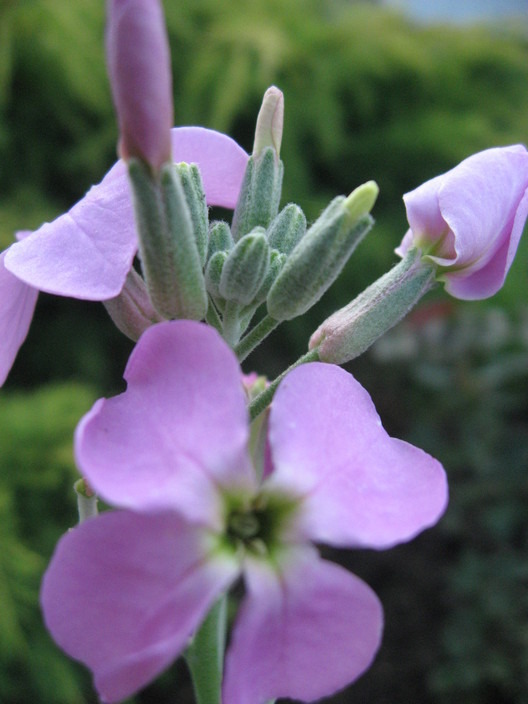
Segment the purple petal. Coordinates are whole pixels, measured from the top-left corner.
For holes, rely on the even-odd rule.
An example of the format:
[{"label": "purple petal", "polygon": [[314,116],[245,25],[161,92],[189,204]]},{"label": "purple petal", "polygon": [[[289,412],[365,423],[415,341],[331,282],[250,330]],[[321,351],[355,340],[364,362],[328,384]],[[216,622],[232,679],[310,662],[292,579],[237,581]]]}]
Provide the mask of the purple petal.
[{"label": "purple petal", "polygon": [[235,207],[249,156],[232,138],[213,130],[192,126],[173,129],[173,157],[175,162],[196,163],[200,169],[208,205],[219,206],[231,209]]},{"label": "purple petal", "polygon": [[100,400],[82,420],[76,432],[76,456],[81,471],[95,491],[111,504],[143,511],[176,508],[191,520],[200,520],[215,528],[221,527],[222,511],[219,485],[254,490],[255,482],[247,450],[249,428],[239,365],[232,351],[211,327],[191,321],[175,321],[162,323],[149,328],[140,339],[130,358],[124,376],[128,383],[126,392],[108,400]]},{"label": "purple petal", "polygon": [[407,234],[397,251],[401,256],[413,243],[426,249],[429,243],[434,246],[429,258],[445,269],[442,273],[447,289],[452,295],[465,299],[479,299],[489,297],[501,288],[513,260],[528,213],[528,153],[522,144],[509,147],[489,149],[469,157],[452,170],[427,182],[404,196],[407,214],[413,235]]},{"label": "purple petal", "polygon": [[[14,275],[35,288],[54,294],[89,300],[105,300],[117,296],[123,286],[137,249],[137,242],[133,210],[125,164],[120,161],[108,173],[100,184],[91,188],[87,195],[69,211],[52,222],[43,225],[25,240],[12,246],[6,259],[6,266]],[[172,129],[173,158],[177,161],[189,161],[197,163],[201,170],[208,204],[231,207],[235,205],[248,156],[232,139],[218,132],[197,127]]]},{"label": "purple petal", "polygon": [[247,594],[236,621],[230,648],[227,654],[223,701],[229,704],[261,704],[278,696],[310,701],[330,695],[356,679],[369,667],[380,644],[383,621],[382,608],[376,596],[366,584],[342,568],[320,559],[313,548],[293,548],[284,553],[279,567],[255,559],[249,563],[246,576]]},{"label": "purple petal", "polygon": [[65,535],[58,544],[42,583],[41,600],[46,624],[57,643],[72,657],[85,663],[94,672],[95,684],[104,702],[117,702],[131,695],[163,671],[181,652],[213,602],[237,576],[238,565],[226,556],[221,558],[209,555],[208,536],[174,514],[141,515],[128,512],[110,512],[85,522]]},{"label": "purple petal", "polygon": [[4,383],[19,350],[27,335],[34,311],[38,295],[38,291],[22,282],[7,270],[3,264],[8,250],[0,253],[0,337],[1,341],[0,348],[0,387]]},{"label": "purple petal", "polygon": [[106,40],[107,60],[113,96],[120,126],[120,152],[124,158],[139,157],[148,163],[156,170],[171,159],[170,129],[173,123],[172,86],[170,50],[161,3],[157,0],[107,0],[108,14]]},{"label": "purple petal", "polygon": [[440,463],[419,449],[402,441],[389,437],[383,428],[369,395],[352,376],[337,366],[314,363],[297,368],[285,378],[275,395],[269,421],[269,434],[274,470],[268,481],[270,485],[304,497],[304,531],[314,540],[341,546],[358,546],[385,548],[410,539],[426,527],[433,525],[444,511],[447,499],[447,489],[445,473]]},{"label": "purple petal", "polygon": [[488,258],[487,263],[472,267],[460,272],[448,272],[444,274],[445,288],[451,295],[464,300],[480,300],[494,295],[503,285],[507,274],[513,262],[528,214],[528,189],[527,189],[517,208],[513,223],[509,229],[510,233],[508,238],[503,236],[501,245],[493,251],[493,256]]}]

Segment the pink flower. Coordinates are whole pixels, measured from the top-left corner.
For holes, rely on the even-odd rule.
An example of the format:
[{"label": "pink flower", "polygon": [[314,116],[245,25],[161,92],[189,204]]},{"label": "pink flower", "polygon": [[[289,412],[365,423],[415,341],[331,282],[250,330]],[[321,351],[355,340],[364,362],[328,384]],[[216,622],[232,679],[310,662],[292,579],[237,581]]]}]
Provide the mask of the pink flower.
[{"label": "pink flower", "polygon": [[127,392],[108,400],[99,400],[83,419],[76,432],[76,457],[82,473],[102,499],[120,508],[84,522],[61,539],[44,578],[41,595],[46,624],[61,648],[93,670],[97,689],[105,702],[118,702],[144,686],[180,654],[218,596],[243,575],[247,591],[236,619],[226,661],[223,689],[224,704],[260,704],[280,696],[311,701],[328,695],[358,677],[370,664],[380,643],[383,609],[369,586],[342,568],[320,558],[311,541],[338,546],[386,548],[409,539],[438,520],[447,501],[446,476],[440,464],[426,453],[385,433],[367,392],[348,373],[337,367],[319,363],[303,365],[290,373],[279,387],[270,412],[268,440],[272,470],[264,479],[257,478],[248,449],[249,424],[239,366],[233,353],[213,329],[192,321],[163,322],[148,329],[137,344],[126,369]]},{"label": "pink flower", "polygon": [[[125,163],[119,160],[100,183],[91,188],[87,195],[67,212],[10,247],[0,257],[0,286],[3,294],[0,301],[0,382],[6,377],[29,326],[34,305],[28,305],[36,295],[35,290],[81,299],[101,301],[115,298],[122,289],[137,250],[137,241],[133,208]],[[215,131],[197,127],[173,128],[172,135],[173,160],[197,163],[200,168],[208,204],[234,208],[249,155],[230,138]]]},{"label": "pink flower", "polygon": [[173,122],[172,87],[169,46],[161,4],[158,0],[108,0],[108,17],[106,39],[108,69],[120,128],[120,150],[122,158],[138,157],[150,164],[155,171],[171,159],[171,141],[170,132]]},{"label": "pink flower", "polygon": [[468,300],[488,298],[499,290],[513,261],[528,213],[528,152],[523,145],[489,149],[469,157],[452,170],[427,182],[404,196],[410,228],[396,252],[402,257],[411,247],[419,247],[427,258],[438,265],[439,279],[446,282],[446,290],[455,297]]}]

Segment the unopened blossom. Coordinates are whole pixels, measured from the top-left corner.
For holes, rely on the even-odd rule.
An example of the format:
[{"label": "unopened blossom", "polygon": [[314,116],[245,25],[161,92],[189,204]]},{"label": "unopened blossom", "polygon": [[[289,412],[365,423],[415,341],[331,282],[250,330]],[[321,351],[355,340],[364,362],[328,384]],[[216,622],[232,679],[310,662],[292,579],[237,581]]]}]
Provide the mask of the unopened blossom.
[{"label": "unopened blossom", "polygon": [[172,85],[170,50],[161,3],[157,0],[107,0],[106,53],[111,86],[119,124],[119,150],[122,158],[139,157],[157,170],[171,158],[171,145],[170,132],[173,122]]},{"label": "unopened blossom", "polygon": [[402,256],[413,247],[418,247],[428,259],[437,265],[437,278],[445,282],[446,290],[455,297],[463,299],[482,299],[491,296],[501,288],[515,255],[528,213],[528,152],[522,144],[507,147],[487,149],[466,159],[453,169],[425,183],[403,197],[410,228],[396,252]]},{"label": "unopened blossom", "polygon": [[171,144],[170,131],[173,124],[173,107],[170,51],[161,3],[157,0],[107,0],[106,46],[108,71],[119,124],[120,136],[119,150],[122,158],[138,157],[157,170],[171,158]]},{"label": "unopened blossom", "polygon": [[[27,333],[32,314],[32,307],[28,305],[21,307],[22,292],[31,297],[35,290],[80,299],[102,301],[114,298],[121,292],[137,251],[137,239],[132,201],[126,167],[123,161],[118,161],[101,182],[89,190],[85,197],[64,214],[9,247],[2,255],[0,278],[3,294],[0,300],[0,379],[6,377],[25,335],[19,332],[24,326]],[[173,128],[171,135],[174,160],[199,164],[208,204],[234,208],[249,155],[233,139],[218,132],[198,127]]]},{"label": "unopened blossom", "polygon": [[368,393],[344,369],[321,363],[303,365],[286,376],[275,395],[268,421],[269,471],[259,480],[248,447],[250,430],[241,373],[234,354],[211,327],[191,321],[163,322],[148,329],[138,342],[126,369],[127,390],[117,397],[98,401],[77,428],[75,446],[77,463],[92,488],[108,503],[119,508],[84,522],[61,539],[44,578],[41,596],[46,624],[60,647],[93,670],[96,689],[104,702],[119,702],[147,684],[179,656],[217,598],[242,575],[247,589],[236,618],[226,658],[222,701],[226,704],[262,704],[280,696],[309,701],[330,695],[358,677],[371,663],[381,641],[382,608],[371,588],[346,570],[321,558],[312,543],[383,549],[408,540],[437,521],[447,505],[446,475],[438,462],[418,448],[386,435]]}]

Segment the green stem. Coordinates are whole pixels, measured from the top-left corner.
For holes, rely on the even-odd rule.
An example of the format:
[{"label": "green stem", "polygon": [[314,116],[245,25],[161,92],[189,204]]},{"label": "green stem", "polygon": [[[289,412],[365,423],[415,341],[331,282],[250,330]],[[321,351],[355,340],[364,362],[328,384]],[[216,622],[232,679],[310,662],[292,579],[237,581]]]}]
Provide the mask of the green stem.
[{"label": "green stem", "polygon": [[267,315],[260,320],[258,324],[253,327],[248,334],[244,336],[240,342],[235,346],[234,350],[240,362],[244,361],[247,357],[281,322]]},{"label": "green stem", "polygon": [[213,606],[195,635],[191,644],[184,655],[191,674],[197,704],[222,704],[222,698],[221,690],[222,680],[227,618],[227,596],[223,595]]},{"label": "green stem", "polygon": [[288,373],[297,367],[305,363],[319,361],[318,349],[313,349],[300,358],[280,375],[263,391],[250,403],[248,408],[251,421],[253,421],[271,402],[275,392],[279,384]]}]

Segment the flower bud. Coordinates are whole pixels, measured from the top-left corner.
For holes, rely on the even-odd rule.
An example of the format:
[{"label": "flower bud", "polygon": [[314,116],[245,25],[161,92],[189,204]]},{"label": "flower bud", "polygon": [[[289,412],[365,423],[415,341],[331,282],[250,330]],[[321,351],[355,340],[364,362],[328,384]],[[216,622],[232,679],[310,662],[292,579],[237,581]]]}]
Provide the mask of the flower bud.
[{"label": "flower bud", "polygon": [[253,150],[253,155],[257,155],[261,153],[265,147],[272,147],[279,157],[282,138],[284,117],[284,97],[282,91],[275,86],[271,86],[265,93],[260,111],[257,120]]},{"label": "flower bud", "polygon": [[268,227],[278,212],[282,190],[283,166],[279,156],[282,137],[284,106],[283,93],[277,88],[273,86],[266,91],[257,120],[253,153],[249,160],[233,217],[232,230],[234,239],[238,240],[256,227]]},{"label": "flower bud", "polygon": [[420,249],[424,258],[435,265],[437,278],[445,283],[446,290],[455,297],[466,300],[487,298],[499,290],[513,261],[528,213],[528,152],[522,144],[507,147],[488,149],[468,158],[452,170],[425,183],[403,197],[410,228],[396,252],[402,257],[415,246]]},{"label": "flower bud", "polygon": [[304,313],[316,303],[336,279],[357,245],[372,227],[373,220],[368,213],[374,204],[377,193],[377,186],[372,182],[368,182],[354,191],[348,198],[341,196],[334,199],[294,248],[276,279],[268,295],[267,306],[269,315],[279,321],[291,319]]},{"label": "flower bud", "polygon": [[343,364],[355,358],[364,352],[382,335],[404,317],[407,313],[431,287],[434,281],[433,267],[428,263],[421,260],[420,252],[415,249],[409,252],[403,260],[346,306],[333,314],[314,332],[309,343],[309,350],[316,350],[321,361],[336,364]]},{"label": "flower bud", "polygon": [[306,219],[304,214],[300,207],[292,203],[286,206],[277,216],[273,221],[270,226],[267,233],[269,246],[287,255],[289,255],[306,232]]},{"label": "flower bud", "polygon": [[172,164],[166,164],[160,169],[159,179],[153,179],[144,163],[133,158],[128,164],[134,200],[141,263],[150,299],[158,314],[166,319],[184,318],[202,320],[207,310],[207,298],[203,273],[194,233],[191,215],[179,176]]},{"label": "flower bud", "polygon": [[208,253],[207,258],[210,259],[217,251],[229,251],[234,245],[229,225],[223,221],[217,221],[212,223],[209,230],[209,234]]},{"label": "flower bud", "polygon": [[229,301],[233,301],[241,305],[247,305],[251,303],[264,281],[268,270],[270,258],[270,251],[265,232],[262,228],[257,228],[238,241],[232,250],[230,251],[223,267],[219,290],[222,297]]},{"label": "flower bud", "polygon": [[106,43],[108,68],[114,102],[118,118],[120,134],[119,153],[125,159],[136,157],[149,164],[156,173],[162,164],[171,160],[171,142],[170,131],[173,121],[172,86],[169,47],[161,3],[157,0],[108,0]]},{"label": "flower bud", "polygon": [[205,272],[205,280],[208,293],[214,298],[216,302],[225,300],[220,293],[220,282],[223,268],[228,255],[227,251],[215,251],[209,259]]},{"label": "flower bud", "polygon": [[256,227],[268,227],[278,212],[282,189],[283,164],[277,157],[275,150],[271,147],[265,147],[258,156],[253,155],[249,158],[234,214],[232,224],[232,231],[235,242]]}]

